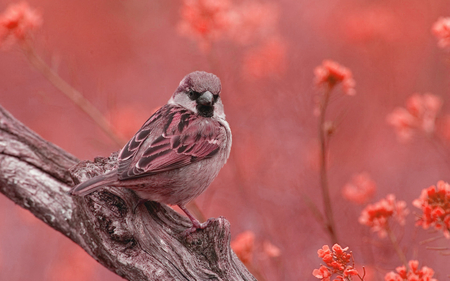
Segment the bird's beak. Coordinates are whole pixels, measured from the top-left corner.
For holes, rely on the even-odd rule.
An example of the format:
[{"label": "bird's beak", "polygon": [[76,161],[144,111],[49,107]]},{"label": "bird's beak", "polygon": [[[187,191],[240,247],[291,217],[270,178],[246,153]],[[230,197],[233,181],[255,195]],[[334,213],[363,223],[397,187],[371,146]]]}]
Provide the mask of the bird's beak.
[{"label": "bird's beak", "polygon": [[210,91],[205,91],[207,92],[202,93],[200,97],[197,100],[198,104],[205,105],[212,105],[213,103],[214,96],[213,95]]}]

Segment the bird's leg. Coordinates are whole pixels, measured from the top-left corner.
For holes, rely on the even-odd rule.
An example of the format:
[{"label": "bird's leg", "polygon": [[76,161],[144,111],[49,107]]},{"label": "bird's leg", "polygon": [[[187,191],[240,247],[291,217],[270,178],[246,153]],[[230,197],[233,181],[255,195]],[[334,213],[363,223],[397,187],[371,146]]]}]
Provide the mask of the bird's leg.
[{"label": "bird's leg", "polygon": [[193,227],[188,230],[187,231],[188,234],[195,232],[198,229],[203,229],[207,227],[210,221],[209,219],[205,222],[204,223],[200,223],[188,210],[184,205],[179,204],[180,209],[184,211],[193,224]]}]

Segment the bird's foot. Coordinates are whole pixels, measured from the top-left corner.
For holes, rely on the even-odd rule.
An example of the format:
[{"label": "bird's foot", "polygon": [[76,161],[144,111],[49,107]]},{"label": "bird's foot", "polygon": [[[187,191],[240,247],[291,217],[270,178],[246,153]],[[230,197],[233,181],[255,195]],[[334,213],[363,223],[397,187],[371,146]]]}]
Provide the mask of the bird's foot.
[{"label": "bird's foot", "polygon": [[214,218],[210,218],[205,222],[201,223],[197,220],[196,219],[192,220],[193,225],[192,227],[185,230],[185,234],[188,235],[189,235],[195,232],[199,229],[205,229],[213,219]]},{"label": "bird's foot", "polygon": [[185,235],[189,235],[195,232],[196,230],[201,229],[205,229],[212,220],[212,218],[208,219],[206,222],[202,223],[199,222],[187,209],[184,205],[177,205],[179,206],[181,210],[183,210],[191,221],[193,225],[193,226],[185,231]]}]

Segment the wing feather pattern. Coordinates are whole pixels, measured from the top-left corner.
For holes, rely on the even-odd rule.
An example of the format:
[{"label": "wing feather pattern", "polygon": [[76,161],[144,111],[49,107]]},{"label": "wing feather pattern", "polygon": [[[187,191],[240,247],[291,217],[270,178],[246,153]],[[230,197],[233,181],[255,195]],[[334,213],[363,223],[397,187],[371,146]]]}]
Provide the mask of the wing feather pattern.
[{"label": "wing feather pattern", "polygon": [[152,116],[126,145],[119,154],[119,161],[118,174],[120,180],[126,180],[154,174],[175,169],[181,168],[195,162],[212,157],[217,154],[223,144],[225,137],[225,132],[221,125],[215,119],[200,117],[182,107],[171,105],[165,105]]}]

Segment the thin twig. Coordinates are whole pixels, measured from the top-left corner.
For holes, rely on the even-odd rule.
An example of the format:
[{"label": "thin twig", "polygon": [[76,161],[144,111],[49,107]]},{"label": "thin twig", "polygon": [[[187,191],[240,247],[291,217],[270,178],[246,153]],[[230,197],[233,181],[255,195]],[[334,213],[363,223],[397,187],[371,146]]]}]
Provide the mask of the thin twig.
[{"label": "thin twig", "polygon": [[395,235],[388,224],[386,224],[386,231],[395,250],[399,258],[404,265],[406,269],[408,269],[408,265],[406,257],[404,253],[401,249],[398,243],[398,241]]},{"label": "thin twig", "polygon": [[326,226],[332,242],[333,244],[338,243],[332,209],[330,196],[329,192],[327,172],[327,158],[328,152],[327,137],[326,133],[324,129],[326,111],[328,104],[331,92],[334,86],[330,84],[330,86],[326,88],[323,98],[320,105],[320,112],[318,128],[319,133],[320,149],[320,180],[322,192],[323,202],[325,211],[326,221]]},{"label": "thin twig", "polygon": [[305,204],[306,202],[306,204],[313,214],[313,215],[318,222],[323,225],[326,225],[325,220],[320,211],[310,198],[308,195],[303,193],[301,197],[301,198]]},{"label": "thin twig", "polygon": [[54,71],[50,67],[35,51],[31,44],[26,39],[21,46],[25,55],[31,64],[41,73],[58,89],[88,115],[120,148],[125,144],[125,140],[118,136],[104,116],[97,108],[78,91],[75,89],[63,79]]}]

